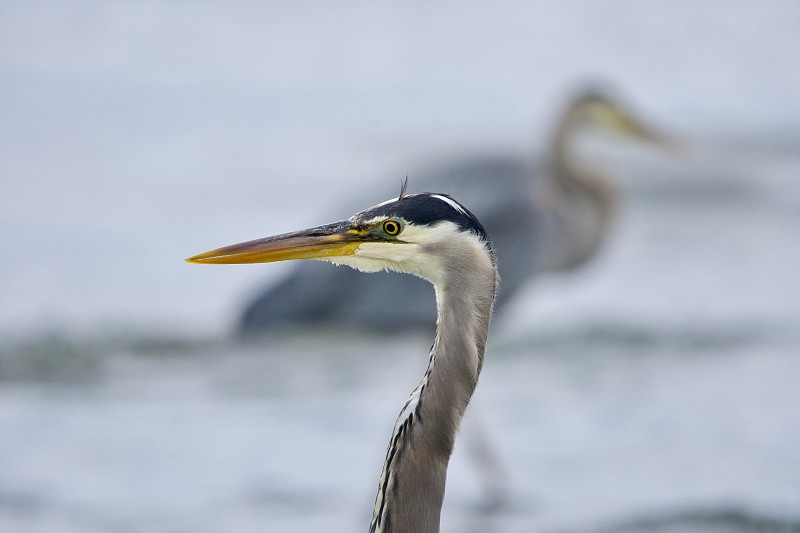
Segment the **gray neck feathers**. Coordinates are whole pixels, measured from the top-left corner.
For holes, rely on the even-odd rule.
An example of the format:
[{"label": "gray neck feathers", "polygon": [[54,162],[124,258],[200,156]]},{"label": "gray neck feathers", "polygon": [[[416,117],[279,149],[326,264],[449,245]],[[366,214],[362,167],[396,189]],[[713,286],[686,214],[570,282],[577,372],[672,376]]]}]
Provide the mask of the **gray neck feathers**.
[{"label": "gray neck feathers", "polygon": [[429,365],[423,378],[400,413],[391,439],[379,485],[370,532],[437,532],[445,486],[446,472],[458,427],[475,388],[481,368],[497,282],[496,268],[484,244],[471,237],[469,243],[455,242],[441,255],[446,265],[446,276],[435,284],[438,312],[436,337],[431,351]]}]

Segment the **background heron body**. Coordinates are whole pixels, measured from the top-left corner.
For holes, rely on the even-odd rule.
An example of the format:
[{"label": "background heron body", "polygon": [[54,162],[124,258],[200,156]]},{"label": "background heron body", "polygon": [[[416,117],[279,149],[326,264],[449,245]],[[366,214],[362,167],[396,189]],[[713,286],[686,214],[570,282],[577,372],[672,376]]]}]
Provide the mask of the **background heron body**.
[{"label": "background heron body", "polygon": [[[415,188],[426,190],[460,190],[461,199],[478,216],[490,233],[498,256],[506,259],[500,265],[503,288],[498,295],[498,306],[502,306],[533,276],[541,272],[566,270],[582,265],[600,250],[609,233],[616,209],[616,192],[605,175],[582,163],[575,145],[581,134],[592,130],[610,132],[626,137],[652,140],[653,136],[620,105],[600,93],[584,93],[570,102],[555,126],[545,158],[537,168],[529,162],[506,157],[474,157],[455,164],[438,167],[412,177]],[[241,331],[250,334],[286,327],[318,327],[324,324],[358,326],[369,324],[376,330],[429,327],[436,316],[434,299],[423,280],[389,272],[373,277],[360,277],[356,272],[343,269],[330,270],[313,263],[301,263],[284,278],[267,288],[246,306],[241,321]]]},{"label": "background heron body", "polygon": [[482,366],[487,337],[498,281],[497,265],[491,243],[481,223],[463,206],[446,195],[424,193],[398,197],[356,214],[348,220],[299,232],[234,245],[191,257],[190,262],[214,263],[268,262],[291,259],[321,259],[370,272],[390,270],[421,277],[434,285],[437,305],[437,329],[427,369],[398,416],[385,458],[370,526],[370,533],[438,532],[447,469],[457,430],[475,388]]}]

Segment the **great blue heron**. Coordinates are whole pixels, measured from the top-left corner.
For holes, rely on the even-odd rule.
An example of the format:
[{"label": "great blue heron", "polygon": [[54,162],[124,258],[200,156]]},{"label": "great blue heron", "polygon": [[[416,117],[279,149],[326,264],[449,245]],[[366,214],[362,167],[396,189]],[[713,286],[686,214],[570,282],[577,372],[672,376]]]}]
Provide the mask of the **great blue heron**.
[{"label": "great blue heron", "polygon": [[294,259],[320,259],[369,272],[388,270],[414,275],[433,283],[437,305],[436,332],[426,371],[400,412],[391,437],[379,483],[370,532],[438,532],[448,463],[452,452],[457,429],[475,388],[482,366],[489,324],[498,283],[497,264],[490,240],[483,226],[473,214],[451,197],[443,194],[424,193],[407,195],[401,192],[400,196],[355,214],[346,220],[301,231],[237,244],[190,257],[189,262],[224,264],[270,262]]},{"label": "great blue heron", "polygon": [[[616,194],[610,180],[594,165],[587,165],[576,145],[584,133],[606,133],[622,138],[659,142],[660,138],[622,105],[599,91],[583,92],[569,103],[557,122],[545,158],[537,170],[528,161],[499,156],[476,158],[411,175],[415,188],[423,190],[459,190],[462,202],[470,206],[491,234],[501,263],[503,289],[498,295],[498,307],[502,306],[530,277],[542,272],[565,270],[579,266],[593,257],[606,241],[616,209]],[[365,277],[348,269],[327,269],[311,262],[299,264],[284,278],[260,293],[247,305],[241,320],[241,332],[255,334],[288,326],[313,327],[327,324],[361,327],[368,324],[374,331],[397,331],[401,329],[430,327],[435,317],[435,302],[424,281],[394,273]]]}]

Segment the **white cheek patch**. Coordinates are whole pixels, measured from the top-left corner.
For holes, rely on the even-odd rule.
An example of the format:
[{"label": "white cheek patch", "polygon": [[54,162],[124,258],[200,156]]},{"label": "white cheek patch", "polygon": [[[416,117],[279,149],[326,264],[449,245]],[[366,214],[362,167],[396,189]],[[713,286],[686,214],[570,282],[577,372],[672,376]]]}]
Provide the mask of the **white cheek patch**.
[{"label": "white cheek patch", "polygon": [[422,245],[429,245],[447,241],[459,232],[457,225],[448,221],[443,221],[431,226],[416,226],[412,224],[407,224],[404,230],[398,237],[401,240]]},{"label": "white cheek patch", "polygon": [[417,265],[420,261],[422,253],[419,246],[413,244],[393,243],[362,243],[353,255],[324,258],[322,259],[335,264],[346,265],[364,272],[375,272],[383,270],[389,270],[405,272],[417,275],[422,275]]},{"label": "white cheek patch", "polygon": [[418,245],[414,244],[392,243],[364,243],[359,246],[354,255],[358,257],[383,261],[390,263],[401,264],[405,264],[413,262],[419,258],[421,251]]}]

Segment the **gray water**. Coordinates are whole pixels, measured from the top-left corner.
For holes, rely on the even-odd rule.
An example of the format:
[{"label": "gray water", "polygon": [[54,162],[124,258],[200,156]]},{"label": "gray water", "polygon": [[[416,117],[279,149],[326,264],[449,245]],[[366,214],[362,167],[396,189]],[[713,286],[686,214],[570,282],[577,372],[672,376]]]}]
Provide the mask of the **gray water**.
[{"label": "gray water", "polygon": [[625,201],[613,237],[597,261],[571,274],[535,279],[494,322],[483,375],[451,463],[443,519],[444,532],[800,531],[800,246],[800,76],[796,67],[800,13],[794,2],[672,3],[666,6],[513,3],[349,4],[194,3],[10,2],[0,5],[0,243],[0,532],[365,531],[385,448],[396,413],[422,373],[429,337],[320,331],[243,343],[230,339],[242,301],[286,270],[284,265],[206,268],[184,264],[182,258],[213,247],[341,218],[342,197],[372,189],[378,202],[396,193],[400,179],[433,162],[475,152],[525,159],[540,147],[566,93],[587,76],[609,80],[651,121],[686,140],[680,158],[603,141],[585,145],[585,151],[613,174]]}]

